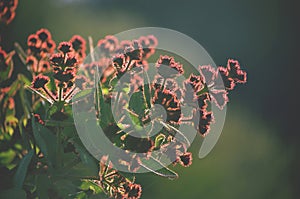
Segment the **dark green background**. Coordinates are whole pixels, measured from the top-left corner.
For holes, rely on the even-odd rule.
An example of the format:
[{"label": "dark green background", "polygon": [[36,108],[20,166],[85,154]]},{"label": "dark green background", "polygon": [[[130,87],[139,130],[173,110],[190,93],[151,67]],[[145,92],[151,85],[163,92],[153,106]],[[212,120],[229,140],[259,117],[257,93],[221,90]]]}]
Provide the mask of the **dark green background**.
[{"label": "dark green background", "polygon": [[297,198],[300,194],[298,190],[299,167],[298,152],[299,132],[297,124],[298,114],[298,105],[297,94],[300,90],[298,81],[299,61],[299,36],[300,18],[296,1],[264,0],[236,1],[192,1],[174,0],[170,1],[156,0],[104,0],[100,1],[68,0],[53,0],[49,1],[33,0],[27,1],[19,0],[16,18],[3,32],[2,42],[5,49],[12,49],[13,41],[17,41],[24,46],[28,35],[41,28],[46,28],[50,30],[56,42],[67,40],[74,34],[79,34],[87,38],[90,34],[96,41],[107,34],[114,34],[128,29],[147,26],[155,26],[173,29],[186,34],[200,43],[210,54],[217,64],[224,65],[228,58],[237,58],[248,72],[248,83],[237,88],[230,96],[225,127],[217,145],[211,153],[205,158],[200,160],[196,157],[200,146],[199,138],[193,143],[194,163],[189,169],[176,168],[180,175],[179,179],[174,182],[148,174],[137,177],[137,182],[143,184],[143,198],[189,198],[193,199],[204,198],[227,198],[231,199],[250,198]]}]

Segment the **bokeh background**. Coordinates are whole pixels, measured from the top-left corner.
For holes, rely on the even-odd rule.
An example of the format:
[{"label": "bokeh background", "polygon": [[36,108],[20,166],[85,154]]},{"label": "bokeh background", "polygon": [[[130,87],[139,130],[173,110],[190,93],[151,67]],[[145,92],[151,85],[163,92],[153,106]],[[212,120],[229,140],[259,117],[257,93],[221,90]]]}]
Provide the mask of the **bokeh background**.
[{"label": "bokeh background", "polygon": [[217,145],[209,155],[203,159],[198,159],[197,155],[200,147],[200,138],[196,139],[191,149],[194,153],[193,165],[188,168],[174,167],[181,177],[177,180],[173,181],[148,174],[138,175],[137,182],[143,185],[143,199],[160,198],[166,199],[177,198],[197,199],[202,198],[214,199],[219,198],[239,199],[256,198],[268,198],[281,199],[298,198],[300,194],[299,188],[300,168],[299,152],[300,132],[298,126],[298,94],[300,86],[298,81],[299,63],[299,56],[300,16],[297,5],[297,1],[289,0],[285,1],[275,0],[256,0],[242,1],[234,0],[220,1],[216,0],[206,1],[195,0],[191,1],[173,0],[64,0],[32,0],[28,1],[20,0],[15,20],[3,32],[3,44],[6,50],[13,49],[13,41],[17,41],[24,46],[28,35],[41,28],[46,28],[50,30],[56,42],[70,39],[73,34],[78,34],[86,37],[91,36],[97,40],[108,34],[115,34],[133,28],[148,26],[155,26],[173,29],[186,34],[201,43],[218,65],[225,65],[228,58],[237,58],[248,73],[248,84],[239,86],[230,96],[230,102],[228,106],[225,126]]}]

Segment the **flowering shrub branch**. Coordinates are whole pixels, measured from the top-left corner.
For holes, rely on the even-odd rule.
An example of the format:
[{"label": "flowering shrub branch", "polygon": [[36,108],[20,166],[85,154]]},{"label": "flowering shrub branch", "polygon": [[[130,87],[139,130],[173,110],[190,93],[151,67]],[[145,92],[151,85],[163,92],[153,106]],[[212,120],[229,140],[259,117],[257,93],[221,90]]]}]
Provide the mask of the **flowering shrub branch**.
[{"label": "flowering shrub branch", "polygon": [[[192,153],[188,151],[190,143],[186,133],[178,129],[181,124],[191,125],[203,138],[210,132],[210,128],[214,121],[213,105],[223,110],[229,100],[228,94],[238,85],[246,83],[247,75],[237,60],[229,59],[226,66],[213,67],[209,65],[198,67],[199,73],[192,73],[172,56],[160,55],[153,67],[147,60],[155,55],[155,49],[159,41],[152,35],[146,35],[131,41],[120,41],[115,37],[110,35],[98,41],[96,47],[101,54],[95,56],[91,38],[88,52],[87,42],[80,35],[74,35],[70,40],[56,44],[48,30],[42,29],[28,36],[26,51],[16,42],[14,51],[8,53],[0,46],[0,122],[1,162],[1,168],[6,171],[2,178],[6,180],[6,185],[0,188],[0,196],[11,197],[66,198],[88,198],[105,194],[112,198],[141,198],[142,186],[136,183],[134,175],[129,175],[116,169],[108,154],[103,153],[100,162],[90,155],[83,145],[78,135],[73,121],[72,104],[84,107],[89,105],[89,98],[93,99],[98,124],[112,143],[127,152],[117,161],[129,171],[135,173],[142,169],[163,177],[178,178],[176,173],[161,163],[164,156],[174,165],[179,164],[186,168],[192,164]],[[7,24],[14,18],[14,13],[18,1],[0,1],[0,21]],[[27,70],[24,74],[17,74],[17,79],[12,79],[15,59],[19,59]],[[150,127],[144,137],[136,137],[131,134],[148,125]],[[192,107],[190,114],[186,116],[183,110],[184,104]],[[163,169],[157,171],[151,168],[151,164],[163,165]],[[149,77],[150,70],[158,71],[156,76]],[[157,126],[162,127],[158,134],[153,133]],[[92,54],[91,60],[85,61],[88,53]],[[184,81],[176,81],[182,76],[186,77]],[[13,143],[14,148],[9,150]],[[9,156],[13,158],[2,159]]]}]

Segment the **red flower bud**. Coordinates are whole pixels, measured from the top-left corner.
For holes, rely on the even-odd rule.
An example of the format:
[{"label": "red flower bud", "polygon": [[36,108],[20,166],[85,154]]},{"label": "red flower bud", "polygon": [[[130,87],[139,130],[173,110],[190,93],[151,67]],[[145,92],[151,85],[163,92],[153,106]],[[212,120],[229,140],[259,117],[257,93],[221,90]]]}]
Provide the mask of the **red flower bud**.
[{"label": "red flower bud", "polygon": [[31,88],[38,89],[43,88],[49,81],[49,77],[45,76],[40,74],[41,75],[36,76],[33,81],[31,86],[33,87]]},{"label": "red flower bud", "polygon": [[181,64],[176,62],[175,61],[173,57],[170,57],[166,55],[167,56],[160,56],[156,64],[156,66],[158,70],[158,72],[162,77],[167,78],[175,78],[175,77],[180,75],[184,73],[184,72],[183,68]]}]

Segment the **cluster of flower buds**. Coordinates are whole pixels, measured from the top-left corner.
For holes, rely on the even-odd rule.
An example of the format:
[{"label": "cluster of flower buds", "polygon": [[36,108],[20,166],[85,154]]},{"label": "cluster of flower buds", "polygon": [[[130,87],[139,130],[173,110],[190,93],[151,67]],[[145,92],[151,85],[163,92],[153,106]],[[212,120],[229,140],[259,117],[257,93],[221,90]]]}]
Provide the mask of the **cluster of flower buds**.
[{"label": "cluster of flower buds", "polygon": [[116,170],[113,167],[112,163],[108,160],[108,156],[103,156],[100,161],[100,163],[99,180],[95,180],[94,182],[100,186],[104,191],[107,194],[111,197],[117,199],[139,199],[141,196],[142,190],[141,185],[137,184],[125,177]]},{"label": "cluster of flower buds", "polygon": [[[134,67],[143,66],[145,69],[148,65],[146,59],[150,57],[155,51],[155,47],[157,46],[157,39],[152,35],[148,35],[150,36],[145,36],[141,37],[137,40],[131,41],[126,40],[120,41],[114,36],[107,36],[103,39],[98,41],[98,47],[101,57],[113,58],[113,64],[112,66],[116,75],[120,77],[127,71]],[[107,70],[112,71],[108,66]]]},{"label": "cluster of flower buds", "polygon": [[70,42],[74,51],[75,57],[77,58],[78,64],[84,63],[83,62],[86,56],[86,42],[82,37],[78,35],[74,35],[70,40],[69,42]]},{"label": "cluster of flower buds", "polygon": [[214,103],[218,108],[222,110],[228,102],[228,91],[232,91],[237,83],[245,83],[247,78],[245,71],[241,70],[239,62],[235,60],[229,59],[226,68],[221,66],[217,68],[215,68],[209,65],[203,66],[199,66],[200,75],[191,74],[189,78],[185,81],[184,102],[195,107],[193,114],[192,122],[194,126],[201,135],[205,136],[209,132],[211,123],[213,122],[213,113],[211,110],[211,103]]},{"label": "cluster of flower buds", "polygon": [[[228,61],[227,67],[221,67],[215,68],[211,66],[199,66],[200,74],[190,74],[188,78],[179,85],[175,79],[184,74],[183,66],[172,57],[166,55],[160,57],[155,64],[158,74],[154,79],[151,85],[152,94],[151,101],[151,105],[159,105],[164,108],[166,114],[165,123],[166,126],[159,132],[167,138],[157,149],[168,150],[164,153],[169,154],[169,158],[174,163],[179,163],[184,166],[190,166],[192,159],[191,153],[187,152],[186,147],[186,143],[175,140],[174,135],[179,132],[173,129],[183,122],[193,125],[200,135],[205,136],[210,130],[211,125],[214,121],[212,105],[216,105],[219,109],[223,109],[228,101],[228,92],[232,90],[237,83],[246,83],[246,73],[240,67],[238,61],[230,59]],[[137,138],[126,134],[124,141],[125,149],[136,152],[143,153],[151,153],[153,150],[152,145],[146,149],[140,146],[139,143],[143,143],[145,140],[149,140],[155,142],[156,137],[146,138]],[[114,61],[115,66],[117,71],[121,71],[117,68],[123,68],[125,56],[119,55]],[[182,114],[182,104],[192,107],[192,114],[188,116]],[[134,162],[139,160],[138,157],[132,157],[132,161],[124,161],[128,166],[132,166]],[[141,115],[135,111],[133,106],[132,112],[142,117],[145,117],[143,121],[148,121],[146,113]],[[154,118],[158,121],[163,119],[163,115],[155,115],[152,119]],[[141,92],[137,88],[136,93]],[[147,146],[145,143],[141,145]],[[183,131],[183,136],[185,136]],[[129,146],[134,145],[134,147]]]},{"label": "cluster of flower buds", "polygon": [[[77,60],[76,54],[81,52],[81,55],[83,55],[81,51],[84,48],[77,46],[77,51],[74,50],[71,42],[61,42],[58,47],[58,53],[52,54],[49,60],[49,64],[51,65],[52,72],[52,76],[54,80],[56,89],[49,91],[49,88],[45,85],[50,82],[50,78],[48,76],[41,74],[35,76],[31,86],[34,89],[39,90],[43,90],[47,97],[51,99],[52,102],[57,101],[66,101],[71,96],[75,89],[75,83],[77,68],[78,61]],[[83,89],[85,82],[85,77],[77,77],[76,86],[81,89]],[[80,37],[76,36],[75,39]]]},{"label": "cluster of flower buds", "polygon": [[18,0],[1,0],[0,3],[0,22],[2,22],[6,24],[8,24],[14,19],[15,15],[15,11],[17,7],[18,3]]},{"label": "cluster of flower buds", "polygon": [[29,35],[28,39],[27,40],[27,44],[28,46],[26,63],[28,68],[33,74],[33,76],[38,75],[36,74],[47,72],[50,70],[49,55],[53,53],[55,49],[56,45],[52,38],[51,33],[46,29],[40,29],[34,34]]}]

